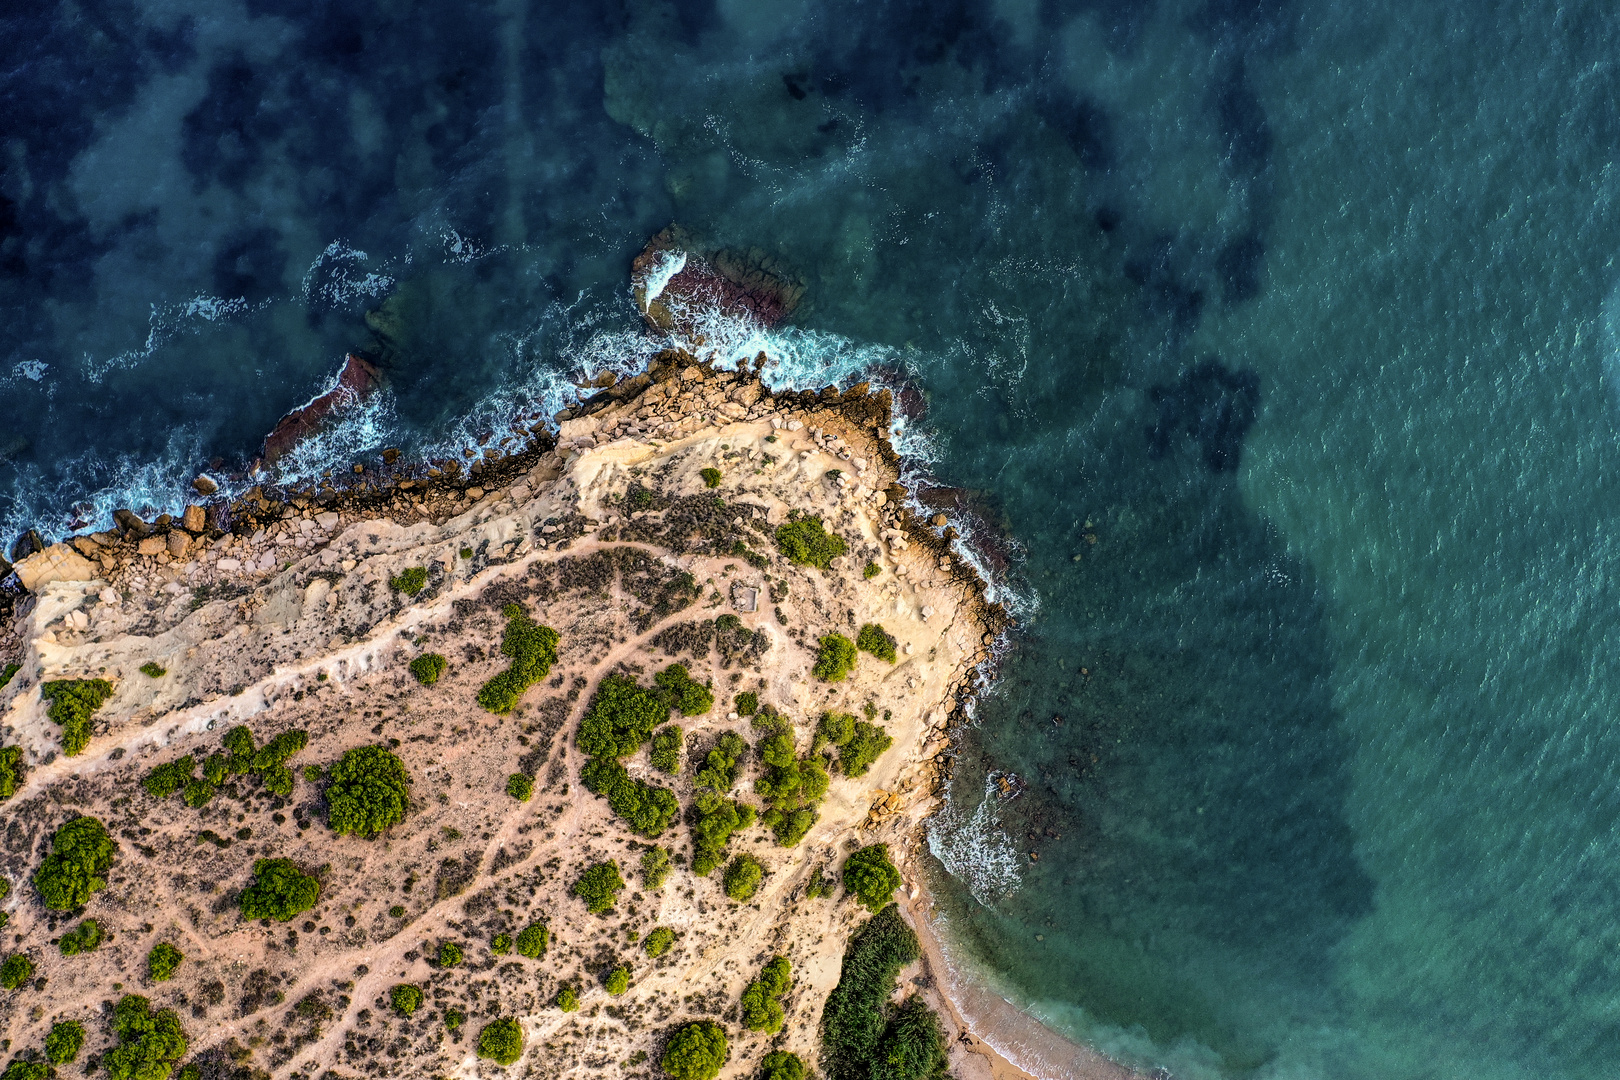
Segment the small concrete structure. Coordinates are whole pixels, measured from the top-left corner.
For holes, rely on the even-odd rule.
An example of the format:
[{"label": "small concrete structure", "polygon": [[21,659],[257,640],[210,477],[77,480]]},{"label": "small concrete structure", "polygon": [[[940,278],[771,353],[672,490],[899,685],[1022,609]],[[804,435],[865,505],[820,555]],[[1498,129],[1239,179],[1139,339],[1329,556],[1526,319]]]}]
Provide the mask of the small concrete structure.
[{"label": "small concrete structure", "polygon": [[751,613],[758,611],[758,590],[738,584],[733,584],[731,591],[731,599],[734,607],[741,612]]}]

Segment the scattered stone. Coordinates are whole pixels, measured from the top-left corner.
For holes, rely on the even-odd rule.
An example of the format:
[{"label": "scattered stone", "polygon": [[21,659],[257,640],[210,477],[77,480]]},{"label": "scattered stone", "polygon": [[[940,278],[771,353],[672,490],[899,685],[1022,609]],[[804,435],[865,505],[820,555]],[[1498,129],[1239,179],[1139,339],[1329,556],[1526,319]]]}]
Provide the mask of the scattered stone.
[{"label": "scattered stone", "polygon": [[199,475],[192,482],[192,486],[197,493],[204,496],[214,495],[220,488],[215,481],[205,475]]}]

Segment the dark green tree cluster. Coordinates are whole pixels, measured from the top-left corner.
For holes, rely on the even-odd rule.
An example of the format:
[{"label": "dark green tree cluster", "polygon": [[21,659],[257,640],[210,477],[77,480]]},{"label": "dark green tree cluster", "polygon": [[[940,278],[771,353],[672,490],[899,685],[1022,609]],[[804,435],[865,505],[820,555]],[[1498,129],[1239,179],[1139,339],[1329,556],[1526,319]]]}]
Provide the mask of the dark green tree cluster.
[{"label": "dark green tree cluster", "polygon": [[759,711],[759,699],[757,691],[745,691],[734,696],[734,708],[740,717],[752,717]]},{"label": "dark green tree cluster", "polygon": [[352,834],[368,838],[373,837],[403,820],[409,808],[410,796],[410,777],[401,760],[383,746],[366,746],[348,750],[332,768],[326,794],[329,827],[339,835]]},{"label": "dark green tree cluster", "polygon": [[842,635],[834,632],[822,636],[819,641],[817,657],[811,672],[817,680],[827,682],[843,681],[854,667],[857,659],[857,651],[854,643]]},{"label": "dark green tree cluster", "polygon": [[674,775],[679,771],[680,757],[684,736],[683,728],[675,724],[669,724],[657,730],[653,736],[649,750],[649,763],[655,768],[667,774]]},{"label": "dark green tree cluster", "polygon": [[729,1046],[724,1030],[713,1021],[702,1020],[685,1023],[670,1036],[660,1061],[662,1068],[675,1080],[714,1080],[729,1057]]},{"label": "dark green tree cluster", "polygon": [[82,680],[63,680],[41,683],[41,698],[50,702],[47,714],[49,719],[61,728],[63,753],[70,758],[82,752],[91,739],[93,715],[113,693],[112,683],[98,678]]},{"label": "dark green tree cluster", "polygon": [[861,627],[855,642],[857,648],[892,664],[897,661],[897,639],[891,635],[880,625],[868,622]]},{"label": "dark green tree cluster", "polygon": [[186,1054],[188,1045],[177,1014],[171,1008],[152,1012],[148,999],[138,995],[126,995],[114,1007],[114,1029],[120,1043],[101,1054],[101,1063],[113,1080],[167,1080],[176,1062]]},{"label": "dark green tree cluster", "polygon": [[807,1071],[804,1061],[794,1054],[786,1051],[772,1051],[763,1058],[757,1080],[806,1080]]},{"label": "dark green tree cluster", "polygon": [[169,980],[183,961],[183,954],[170,942],[160,942],[150,950],[147,958],[149,979],[155,983]]},{"label": "dark green tree cluster", "polygon": [[727,865],[723,878],[723,890],[729,898],[738,902],[745,902],[754,896],[764,876],[764,867],[754,856],[745,853],[736,857]]},{"label": "dark green tree cluster", "polygon": [[829,743],[838,748],[838,768],[845,776],[856,777],[864,775],[879,756],[893,745],[893,739],[882,729],[864,721],[857,721],[853,714],[830,712],[824,714],[818,726],[817,739],[818,746]]},{"label": "dark green tree cluster", "polygon": [[725,861],[726,847],[733,833],[751,825],[755,818],[755,809],[747,804],[730,800],[712,791],[699,791],[688,813],[694,851],[691,870],[699,876],[706,876]]},{"label": "dark green tree cluster", "polygon": [[23,751],[20,747],[0,747],[0,800],[11,798],[25,781],[26,773]]},{"label": "dark green tree cluster", "polygon": [[659,688],[658,696],[668,707],[680,711],[683,716],[696,716],[708,712],[714,705],[714,696],[710,687],[692,679],[688,670],[684,664],[676,663],[655,674],[654,681]]},{"label": "dark green tree cluster", "polygon": [[592,758],[582,767],[581,779],[588,791],[607,799],[614,812],[625,819],[634,832],[650,838],[658,836],[673,822],[680,808],[672,790],[631,777],[618,759],[634,753],[651,737],[656,726],[668,717],[669,706],[631,680],[614,674],[602,679],[576,735],[576,744]]},{"label": "dark green tree cluster", "polygon": [[532,923],[518,933],[515,943],[517,952],[526,958],[537,959],[545,954],[549,941],[549,930],[543,923]]},{"label": "dark green tree cluster", "polygon": [[408,1017],[418,1010],[424,1002],[424,995],[420,988],[413,984],[407,984],[401,983],[392,987],[390,991],[390,1005],[398,1014]]},{"label": "dark green tree cluster", "polygon": [[643,877],[644,887],[650,891],[660,888],[667,879],[670,869],[670,851],[660,846],[655,845],[647,848],[643,853],[640,860],[640,866]]},{"label": "dark green tree cluster", "polygon": [[81,1022],[73,1020],[63,1020],[53,1024],[46,1037],[45,1044],[46,1057],[51,1062],[58,1065],[69,1064],[75,1061],[82,1049],[86,1034]]},{"label": "dark green tree cluster", "polygon": [[424,567],[413,567],[401,571],[398,575],[390,576],[389,585],[392,590],[414,597],[421,593],[426,586],[429,578],[429,571]]},{"label": "dark green tree cluster", "polygon": [[796,565],[807,565],[827,570],[832,559],[844,555],[848,546],[839,534],[828,534],[819,516],[802,516],[795,510],[787,521],[777,527],[775,537],[779,552]]},{"label": "dark green tree cluster", "polygon": [[902,885],[902,876],[890,860],[886,844],[878,843],[863,848],[850,855],[845,863],[842,876],[845,889],[874,913],[890,902],[894,890]]},{"label": "dark green tree cluster", "polygon": [[314,875],[306,874],[292,861],[284,858],[258,859],[253,866],[254,881],[243,891],[240,901],[242,917],[250,920],[267,919],[286,922],[317,905],[320,893],[320,882]]},{"label": "dark green tree cluster", "polygon": [[791,964],[785,957],[776,956],[764,966],[760,977],[745,988],[740,999],[740,1008],[743,1025],[751,1031],[773,1034],[781,1030],[786,1017],[781,1000],[789,991],[792,985]]},{"label": "dark green tree cluster", "polygon": [[783,720],[774,718],[770,733],[755,746],[765,768],[764,774],[755,782],[755,790],[766,803],[767,808],[762,817],[762,823],[773,832],[779,845],[789,847],[796,845],[814,824],[818,817],[816,806],[825,795],[829,785],[829,777],[820,757],[814,754],[802,759],[797,756],[791,727]]},{"label": "dark green tree cluster", "polygon": [[533,778],[525,773],[511,773],[506,781],[505,793],[521,802],[528,802],[532,796],[533,790]]},{"label": "dark green tree cluster", "polygon": [[94,893],[106,887],[107,877],[117,848],[102,824],[97,818],[83,816],[70,820],[59,828],[51,840],[51,854],[45,858],[32,880],[46,908],[57,911],[70,911],[84,906]]},{"label": "dark green tree cluster", "polygon": [[512,1065],[521,1057],[524,1046],[524,1038],[521,1026],[514,1018],[500,1018],[488,1024],[480,1031],[477,1044],[477,1055],[481,1058],[491,1060],[502,1066]]},{"label": "dark green tree cluster", "polygon": [[604,988],[610,996],[619,996],[626,992],[630,985],[630,971],[628,967],[621,965],[612,970],[604,981]]},{"label": "dark green tree cluster", "polygon": [[59,939],[58,946],[63,956],[72,956],[95,950],[102,943],[104,936],[101,926],[96,919],[85,919]]},{"label": "dark green tree cluster", "polygon": [[486,682],[477,695],[479,705],[492,713],[503,714],[511,712],[527,689],[547,677],[557,657],[557,648],[560,638],[556,630],[533,621],[519,604],[509,603],[502,610],[508,622],[502,637],[501,652],[512,660],[509,667]]},{"label": "dark green tree cluster", "polygon": [[435,653],[425,653],[413,659],[409,665],[409,671],[421,685],[428,686],[435,684],[448,669],[448,661],[443,655]]},{"label": "dark green tree cluster", "polygon": [[606,799],[616,814],[625,820],[632,831],[649,839],[658,837],[675,819],[679,811],[678,800],[670,789],[631,777],[623,765],[613,758],[596,757],[588,760],[582,768],[581,779],[587,790]]},{"label": "dark green tree cluster", "polygon": [[900,916],[897,906],[889,903],[852,936],[844,956],[839,982],[827,999],[822,1016],[822,1066],[830,1080],[942,1080],[947,1064],[943,1035],[932,1012],[915,995],[899,1006],[890,1005],[899,971],[922,955],[917,938]]},{"label": "dark green tree cluster", "polygon": [[17,953],[9,955],[0,966],[0,986],[7,990],[17,990],[32,979],[35,969],[32,960],[24,954]]},{"label": "dark green tree cluster", "polygon": [[295,775],[286,763],[309,744],[308,732],[297,728],[277,735],[261,748],[256,747],[252,731],[245,725],[236,725],[223,738],[224,752],[212,753],[202,764],[203,777],[193,776],[195,761],[191,755],[155,767],[142,781],[143,787],[155,798],[164,799],[178,791],[189,807],[198,808],[210,801],[230,776],[250,774],[258,776],[267,791],[284,798],[292,796]]},{"label": "dark green tree cluster", "polygon": [[644,940],[643,945],[644,950],[649,958],[656,959],[663,956],[669,952],[675,941],[675,933],[671,928],[660,926],[650,931]]},{"label": "dark green tree cluster", "polygon": [[617,862],[611,860],[593,865],[584,872],[572,887],[572,893],[586,902],[588,911],[593,914],[600,914],[612,908],[618,894],[625,886]]},{"label": "dark green tree cluster", "polygon": [[739,759],[747,748],[742,738],[734,732],[724,731],[718,738],[714,746],[706,755],[695,776],[696,784],[724,793],[736,783]]}]

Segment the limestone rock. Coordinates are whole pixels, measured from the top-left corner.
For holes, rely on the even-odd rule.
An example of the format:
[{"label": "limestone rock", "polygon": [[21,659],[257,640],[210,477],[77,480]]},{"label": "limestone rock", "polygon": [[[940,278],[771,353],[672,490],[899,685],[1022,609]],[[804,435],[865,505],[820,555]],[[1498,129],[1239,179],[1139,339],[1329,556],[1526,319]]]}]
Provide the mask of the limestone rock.
[{"label": "limestone rock", "polygon": [[171,530],[166,536],[166,549],[173,559],[184,559],[190,547],[191,537],[182,530]]},{"label": "limestone rock", "polygon": [[192,486],[197,493],[203,496],[208,496],[216,493],[219,489],[217,483],[205,475],[199,475],[192,482]]},{"label": "limestone rock", "polygon": [[182,518],[182,525],[188,531],[195,534],[203,532],[206,527],[206,513],[201,506],[191,504],[185,508]]},{"label": "limestone rock", "polygon": [[137,548],[137,554],[143,556],[154,556],[166,550],[166,541],[160,537],[148,537],[139,541]]},{"label": "limestone rock", "polygon": [[43,584],[58,581],[85,581],[93,579],[96,575],[95,568],[90,562],[67,545],[58,543],[31,555],[17,563],[14,568],[19,580],[26,590],[35,591]]}]

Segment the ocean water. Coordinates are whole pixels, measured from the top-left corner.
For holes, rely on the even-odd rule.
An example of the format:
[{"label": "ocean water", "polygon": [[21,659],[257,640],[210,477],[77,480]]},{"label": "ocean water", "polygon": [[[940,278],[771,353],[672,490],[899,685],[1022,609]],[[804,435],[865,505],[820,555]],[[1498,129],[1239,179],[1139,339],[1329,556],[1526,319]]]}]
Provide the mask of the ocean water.
[{"label": "ocean water", "polygon": [[[561,407],[573,378],[645,359],[625,275],[647,235],[676,220],[715,244],[760,249],[803,276],[807,303],[767,344],[775,380],[807,386],[879,369],[921,391],[904,446],[940,485],[924,501],[974,514],[979,556],[1022,621],[960,747],[948,808],[931,831],[935,888],[960,962],[1059,1031],[1180,1079],[1502,1080],[1620,1076],[1620,735],[1617,730],[1620,342],[1620,13],[1606,3],[1330,3],[1319,0],[949,0],[938,2],[313,3],[92,0],[8,7],[0,66],[0,526],[59,534],[121,506],[172,510],[198,468],[242,469],[278,416],[323,390],[349,348],[385,355],[388,391],[285,467],[304,477],[394,444],[421,455],[472,444]],[[995,780],[1012,772],[1024,793],[1002,800]]]}]

